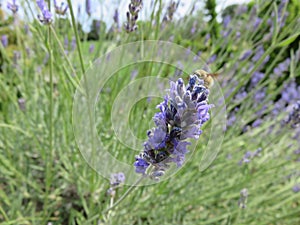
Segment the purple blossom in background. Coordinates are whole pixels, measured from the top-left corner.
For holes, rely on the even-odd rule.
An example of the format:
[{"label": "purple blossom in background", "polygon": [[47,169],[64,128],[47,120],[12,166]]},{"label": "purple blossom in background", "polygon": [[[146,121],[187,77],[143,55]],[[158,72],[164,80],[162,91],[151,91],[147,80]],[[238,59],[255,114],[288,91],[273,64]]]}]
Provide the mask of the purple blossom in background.
[{"label": "purple blossom in background", "polygon": [[16,4],[16,0],[12,0],[12,3],[7,2],[9,3],[7,3],[7,8],[12,11],[13,14],[16,14],[18,10],[19,6]]},{"label": "purple blossom in background", "polygon": [[21,53],[18,51],[13,51],[13,61],[15,65],[17,65],[19,60],[20,58],[21,60]]},{"label": "purple blossom in background", "polygon": [[296,150],[295,149],[294,154],[298,155],[296,154],[300,154],[300,149]]},{"label": "purple blossom in background", "polygon": [[300,101],[296,101],[298,102],[293,105],[293,108],[285,122],[291,126],[292,128],[296,128],[300,126]]},{"label": "purple blossom in background", "polygon": [[205,35],[205,39],[204,44],[207,44],[208,40],[210,40],[210,38],[211,38],[209,33],[208,33]]},{"label": "purple blossom in background", "polygon": [[239,15],[246,13],[248,10],[248,6],[246,5],[238,5],[237,8],[236,14]]},{"label": "purple blossom in background", "polygon": [[265,51],[264,52],[264,47],[261,45],[259,45],[256,50],[256,52],[254,56],[252,58],[252,62],[257,62],[263,55]]},{"label": "purple blossom in background", "polygon": [[111,175],[110,180],[110,187],[107,192],[107,194],[111,196],[112,197],[114,197],[116,193],[116,189],[120,187],[121,184],[125,182],[125,177],[124,173],[120,172],[121,173],[115,173]]},{"label": "purple blossom in background", "polygon": [[202,53],[202,51],[198,51],[196,57],[195,55],[193,61],[196,62],[198,60]]},{"label": "purple blossom in background", "polygon": [[85,3],[86,8],[86,12],[90,17],[91,13],[91,0],[87,0],[85,1],[86,5]]},{"label": "purple blossom in background", "polygon": [[241,37],[241,32],[239,31],[236,32],[236,37],[237,39]]},{"label": "purple blossom in background", "polygon": [[246,205],[249,193],[248,194],[248,190],[249,189],[245,188],[241,190],[240,193],[240,198],[238,202],[238,206],[241,208],[246,208]]},{"label": "purple blossom in background", "polygon": [[24,27],[24,31],[26,35],[29,35],[30,33],[29,25],[27,24],[25,24]]},{"label": "purple blossom in background", "polygon": [[114,21],[118,28],[119,26],[119,14],[118,9],[115,9],[114,15],[113,18]]},{"label": "purple blossom in background", "polygon": [[223,27],[226,28],[227,28],[231,20],[231,17],[232,16],[228,15],[224,17],[226,18],[223,19]]},{"label": "purple blossom in background", "polygon": [[236,119],[235,113],[231,113],[227,120],[227,127],[230,127],[235,123]]},{"label": "purple blossom in background", "polygon": [[242,159],[243,160],[238,161],[240,162],[237,164],[241,166],[243,163],[247,163],[246,164],[251,162],[251,159],[255,157],[259,157],[261,155],[262,149],[263,148],[259,148],[257,149],[252,153],[251,151],[247,151],[244,155]]},{"label": "purple blossom in background", "polygon": [[110,185],[113,186],[117,186],[121,184],[122,182],[123,184],[125,180],[125,176],[124,173],[120,172],[121,173],[116,173],[111,175],[110,181]]},{"label": "purple blossom in background", "polygon": [[89,48],[89,53],[93,53],[95,48],[95,45],[93,44],[91,44]]},{"label": "purple blossom in background", "polygon": [[266,88],[265,88],[258,90],[254,95],[254,101],[257,102],[261,102],[265,99],[266,95]]},{"label": "purple blossom in background", "polygon": [[252,76],[251,80],[251,84],[252,86],[256,86],[265,75],[265,74],[259,71],[255,71]]},{"label": "purple blossom in background", "polygon": [[253,25],[254,29],[257,29],[260,25],[262,23],[262,19],[258,17],[256,17]]},{"label": "purple blossom in background", "polygon": [[252,125],[253,128],[259,127],[263,122],[263,120],[259,118],[255,120]]},{"label": "purple blossom in background", "polygon": [[64,46],[65,50],[67,50],[69,45],[69,41],[67,36],[65,36],[64,41]]},{"label": "purple blossom in background", "polygon": [[208,59],[207,64],[210,64],[216,61],[217,57],[217,55],[215,54],[213,55]]},{"label": "purple blossom in background", "polygon": [[190,32],[192,33],[190,34],[195,34],[197,27],[197,21],[195,21],[194,20],[193,25]]},{"label": "purple blossom in background", "polygon": [[300,90],[300,86],[297,86],[297,82],[296,84],[295,80],[290,81],[292,82],[286,83],[285,82],[281,95],[281,99],[286,103],[293,103],[300,99],[300,94],[299,96]]},{"label": "purple blossom in background", "polygon": [[130,77],[131,80],[135,79],[138,74],[138,69],[137,71],[136,69],[132,71],[131,74],[131,79]]},{"label": "purple blossom in background", "polygon": [[252,53],[252,50],[248,50],[244,52],[242,56],[241,56],[239,60],[242,61],[243,61],[249,57]]},{"label": "purple blossom in background", "polygon": [[57,5],[56,0],[54,0],[54,2],[55,12],[59,15],[65,15],[69,7],[67,3],[65,7],[64,4],[66,4],[62,2],[60,6]]},{"label": "purple blossom in background", "polygon": [[50,24],[52,21],[52,15],[50,11],[48,9],[45,2],[43,1],[45,0],[38,0],[36,1],[38,6],[42,12],[42,16],[40,15],[38,15],[38,19],[39,19],[41,23],[46,24]]},{"label": "purple blossom in background", "polygon": [[19,98],[18,101],[18,103],[20,110],[25,111],[26,109],[26,102],[24,98]]},{"label": "purple blossom in background", "polygon": [[293,187],[292,189],[294,193],[296,193],[300,192],[300,184],[297,184],[294,186]]},{"label": "purple blossom in background", "polygon": [[174,74],[175,78],[177,75],[177,77],[182,75],[183,70],[182,72],[182,70],[184,66],[181,61],[178,61],[177,64],[176,69]]},{"label": "purple blossom in background", "polygon": [[207,103],[209,91],[204,85],[204,80],[199,79],[197,75],[191,75],[187,86],[185,86],[183,81],[180,77],[176,83],[171,81],[170,86],[170,91],[169,95],[165,96],[164,101],[157,106],[160,110],[160,112],[156,113],[153,118],[156,127],[152,128],[147,134],[149,139],[144,143],[144,149],[142,153],[136,157],[136,162],[134,163],[137,173],[145,174],[147,169],[151,164],[154,168],[151,177],[157,179],[164,174],[165,170],[169,168],[171,163],[176,163],[177,167],[181,167],[184,162],[186,153],[188,152],[187,147],[191,143],[183,140],[189,138],[198,139],[202,132],[201,128],[204,123],[209,120],[210,116],[208,112],[212,106]]},{"label": "purple blossom in background", "polygon": [[43,63],[45,65],[48,63],[49,59],[49,53],[47,52],[44,58]]},{"label": "purple blossom in background", "polygon": [[287,58],[287,59],[277,65],[278,66],[274,68],[273,72],[276,77],[280,77],[282,76],[284,72],[288,71],[290,64],[291,61],[290,58]]},{"label": "purple blossom in background", "polygon": [[230,29],[226,30],[222,30],[221,33],[221,35],[225,38],[229,36],[229,35],[232,31],[231,27]]},{"label": "purple blossom in background", "polygon": [[7,47],[8,45],[8,35],[2,35],[1,38],[1,42],[3,46],[3,47]]},{"label": "purple blossom in background", "polygon": [[71,50],[74,51],[77,45],[76,42],[76,38],[74,37],[72,37],[71,46]]},{"label": "purple blossom in background", "polygon": [[235,95],[235,99],[233,99],[237,102],[241,101],[245,98],[247,97],[248,93],[243,89],[242,89]]},{"label": "purple blossom in background", "polygon": [[142,0],[131,0],[131,2],[128,7],[129,9],[126,14],[127,20],[127,21],[128,22],[124,23],[124,28],[127,33],[133,32],[133,31],[137,30],[138,27],[136,23],[138,18],[138,15],[141,10],[143,6],[143,4]]}]

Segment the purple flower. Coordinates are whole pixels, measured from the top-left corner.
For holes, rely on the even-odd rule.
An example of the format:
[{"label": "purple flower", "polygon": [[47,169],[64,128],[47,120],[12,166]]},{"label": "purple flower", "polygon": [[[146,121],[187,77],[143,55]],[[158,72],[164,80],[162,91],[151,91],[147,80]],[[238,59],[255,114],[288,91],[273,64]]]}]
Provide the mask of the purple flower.
[{"label": "purple flower", "polygon": [[42,16],[40,15],[38,15],[38,19],[39,19],[41,23],[46,24],[50,24],[52,21],[52,15],[48,9],[44,1],[45,0],[38,0],[36,1],[38,6],[42,12]]},{"label": "purple flower", "polygon": [[258,127],[263,123],[263,120],[259,118],[255,120],[252,125],[253,128]]},{"label": "purple flower", "polygon": [[69,41],[67,36],[65,36],[64,41],[64,46],[65,50],[67,50],[69,45]]},{"label": "purple flower", "polygon": [[243,61],[249,57],[252,53],[252,50],[248,50],[244,52],[242,56],[241,56],[239,60],[242,61]]},{"label": "purple flower", "polygon": [[257,71],[255,71],[252,76],[251,80],[251,84],[254,86],[256,86],[259,82],[265,75],[264,73]]},{"label": "purple flower", "polygon": [[249,189],[245,188],[241,190],[240,193],[240,198],[238,202],[238,206],[241,208],[246,208],[247,199],[249,194],[248,191],[248,190]]},{"label": "purple flower", "polygon": [[12,3],[7,2],[9,3],[7,3],[7,8],[13,12],[13,14],[16,14],[18,10],[19,6],[16,4],[16,0],[12,0]]},{"label": "purple flower", "polygon": [[227,28],[231,20],[231,16],[229,15],[225,16],[225,18],[223,20],[223,24],[224,28]]},{"label": "purple flower", "polygon": [[3,46],[3,47],[7,47],[8,45],[8,35],[2,35],[1,38],[1,42]]},{"label": "purple flower", "polygon": [[76,42],[76,38],[74,37],[72,37],[71,46],[71,50],[74,51],[77,45]]},{"label": "purple flower", "polygon": [[215,54],[213,55],[208,59],[207,64],[210,64],[216,61],[217,57],[217,55]]},{"label": "purple flower", "polygon": [[260,44],[256,50],[256,54],[252,57],[252,62],[256,62],[261,58],[265,51],[264,52],[264,47],[261,45]]},{"label": "purple flower", "polygon": [[276,77],[280,77],[282,76],[284,72],[288,71],[289,66],[291,61],[290,58],[287,58],[287,59],[280,63],[279,63],[277,67],[275,67],[273,71],[274,75],[276,75]]},{"label": "purple flower", "polygon": [[292,189],[294,193],[296,193],[300,192],[300,184],[297,184],[294,186],[293,187]]},{"label": "purple flower", "polygon": [[298,102],[293,105],[293,108],[285,122],[288,124],[290,124],[292,128],[295,128],[300,126],[300,101],[296,101]]},{"label": "purple flower", "polygon": [[86,2],[86,12],[90,17],[91,13],[91,0],[86,0],[85,4]]},{"label": "purple flower", "polygon": [[122,182],[123,184],[125,180],[125,176],[124,173],[120,172],[121,173],[116,173],[111,175],[110,181],[110,185],[113,186],[119,186]]},{"label": "purple flower", "polygon": [[239,15],[246,13],[248,9],[248,6],[246,5],[238,5],[237,8],[236,14]]},{"label": "purple flower", "polygon": [[91,44],[89,48],[89,53],[93,53],[94,49],[95,49],[95,45],[93,44]]},{"label": "purple flower", "polygon": [[266,88],[265,88],[258,90],[254,95],[254,101],[259,102],[263,102],[264,98],[265,100],[266,94]]},{"label": "purple flower", "polygon": [[65,7],[64,8],[64,3],[62,2],[60,6],[57,5],[56,0],[54,0],[54,2],[55,12],[59,15],[65,15],[67,10],[68,10],[69,7],[67,3]]},{"label": "purple flower", "polygon": [[195,21],[194,20],[193,25],[190,31],[192,33],[190,34],[195,34],[195,33],[197,29],[197,21]]},{"label": "purple flower", "polygon": [[189,138],[198,139],[202,132],[201,127],[209,118],[209,110],[213,105],[208,105],[207,100],[210,91],[204,86],[204,80],[199,79],[197,75],[191,75],[186,87],[183,81],[180,77],[177,82],[170,82],[170,94],[164,97],[164,101],[156,107],[161,111],[154,115],[153,119],[156,127],[148,131],[148,139],[144,144],[144,151],[138,156],[136,156],[136,162],[134,163],[137,173],[145,173],[149,165],[155,166],[151,176],[152,178],[156,179],[164,174],[164,171],[169,167],[169,163],[176,163],[179,168],[184,162],[186,153],[188,152],[187,147],[191,143],[183,140]]},{"label": "purple flower", "polygon": [[204,43],[206,44],[210,39],[211,38],[209,33],[208,32],[205,36],[205,40]]},{"label": "purple flower", "polygon": [[137,30],[138,27],[136,23],[138,18],[138,15],[141,10],[143,6],[143,4],[142,0],[131,0],[131,2],[128,7],[129,9],[126,14],[127,20],[128,21],[124,24],[124,28],[127,33],[133,32],[133,31]]},{"label": "purple flower", "polygon": [[119,26],[119,16],[118,9],[115,9],[115,12],[113,18],[114,21],[118,28]]},{"label": "purple flower", "polygon": [[144,156],[140,155],[142,156],[137,156],[136,158],[136,162],[134,164],[136,173],[140,173],[145,174],[146,170],[150,164],[148,163],[142,158]]},{"label": "purple flower", "polygon": [[26,109],[26,102],[24,98],[19,98],[18,101],[18,103],[20,110],[25,111]]},{"label": "purple flower", "polygon": [[254,19],[256,20],[255,21],[253,25],[254,29],[257,29],[260,24],[262,23],[262,19],[258,17]]}]

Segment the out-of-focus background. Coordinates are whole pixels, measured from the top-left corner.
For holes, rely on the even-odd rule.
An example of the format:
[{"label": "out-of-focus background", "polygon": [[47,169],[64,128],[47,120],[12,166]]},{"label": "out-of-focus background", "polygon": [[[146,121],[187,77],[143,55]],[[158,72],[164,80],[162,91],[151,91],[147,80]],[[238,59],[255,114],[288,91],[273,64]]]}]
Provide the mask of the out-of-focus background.
[{"label": "out-of-focus background", "polygon": [[[0,224],[152,224],[260,224],[300,224],[300,136],[300,68],[299,64],[300,56],[300,2],[296,0],[256,1],[168,1],[156,0],[144,2],[143,7],[133,19],[133,12],[129,13],[131,20],[128,24],[126,15],[130,1],[53,1],[5,0],[0,3]],[[187,57],[193,57],[206,63],[211,72],[219,74],[216,80],[224,95],[227,111],[227,125],[221,151],[206,171],[199,171],[199,164],[209,136],[209,125],[203,128],[199,148],[181,170],[174,176],[155,185],[138,187],[125,198],[122,203],[107,215],[104,211],[110,206],[111,197],[107,192],[111,186],[109,181],[90,168],[80,153],[73,133],[72,118],[73,97],[86,71],[99,56],[106,54],[120,45],[141,40],[158,40],[172,42],[185,48]],[[174,59],[175,66],[156,63],[138,63],[121,69],[107,81],[101,92],[101,107],[96,104],[97,129],[99,138],[107,151],[122,162],[133,164],[136,153],[115,138],[111,120],[112,105],[121,90],[131,82],[149,75],[176,79],[180,77],[187,78],[192,71],[182,70],[187,62]],[[156,105],[162,101],[158,98],[145,98],[134,105],[127,120],[132,133],[141,139],[146,139],[149,122],[157,110]],[[124,185],[116,189],[114,200],[119,198],[131,187]],[[108,65],[115,62],[107,56]]]}]

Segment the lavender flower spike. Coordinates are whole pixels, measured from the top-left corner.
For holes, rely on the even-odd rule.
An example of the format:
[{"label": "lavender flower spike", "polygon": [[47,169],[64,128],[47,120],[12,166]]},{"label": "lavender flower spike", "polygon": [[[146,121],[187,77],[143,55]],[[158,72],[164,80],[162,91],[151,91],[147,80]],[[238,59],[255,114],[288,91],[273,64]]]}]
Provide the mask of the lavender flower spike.
[{"label": "lavender flower spike", "polygon": [[293,109],[288,116],[288,117],[285,122],[291,126],[292,128],[296,128],[300,126],[300,101],[298,101],[293,105]]},{"label": "lavender flower spike", "polygon": [[149,176],[155,179],[159,179],[170,166],[170,163],[176,163],[179,168],[184,162],[186,153],[188,152],[187,147],[191,143],[185,140],[188,138],[198,139],[202,132],[201,128],[204,123],[209,120],[210,116],[208,112],[212,105],[208,105],[208,99],[209,91],[204,85],[204,80],[200,79],[196,74],[190,76],[189,83],[185,86],[183,79],[179,78],[177,82],[171,82],[169,95],[165,96],[164,101],[157,106],[160,110],[160,112],[156,113],[153,118],[156,127],[152,128],[147,134],[149,139],[144,143],[144,149],[142,153],[136,157],[136,161],[134,164],[137,173],[145,174],[147,169],[151,164],[154,168]]},{"label": "lavender flower spike", "polygon": [[3,46],[3,47],[7,47],[8,45],[8,35],[2,35],[1,38],[1,42]]},{"label": "lavender flower spike", "polygon": [[127,23],[124,24],[124,28],[127,33],[133,32],[133,31],[137,30],[138,26],[137,26],[136,22],[138,18],[138,14],[142,8],[143,4],[142,0],[131,0],[131,2],[129,5],[129,10],[126,15],[127,17]]},{"label": "lavender flower spike", "polygon": [[9,3],[7,3],[7,8],[13,12],[13,14],[16,14],[18,10],[19,6],[16,4],[16,0],[13,0],[12,3],[7,2]]},{"label": "lavender flower spike", "polygon": [[38,15],[38,19],[39,19],[41,23],[46,24],[50,24],[52,21],[52,15],[50,11],[48,9],[45,2],[43,1],[45,0],[38,0],[36,1],[38,6],[42,12],[42,16],[40,15]]},{"label": "lavender flower spike", "polygon": [[69,7],[67,3],[65,7],[64,8],[64,3],[62,2],[60,6],[58,6],[56,0],[54,0],[54,5],[56,14],[61,15],[65,15]]}]

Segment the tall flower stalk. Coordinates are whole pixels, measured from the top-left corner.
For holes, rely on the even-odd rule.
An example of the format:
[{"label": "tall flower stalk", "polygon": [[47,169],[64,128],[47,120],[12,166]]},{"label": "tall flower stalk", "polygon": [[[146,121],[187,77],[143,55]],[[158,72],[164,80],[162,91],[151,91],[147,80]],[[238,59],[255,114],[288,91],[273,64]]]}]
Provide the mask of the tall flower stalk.
[{"label": "tall flower stalk", "polygon": [[133,32],[133,31],[137,30],[138,27],[136,23],[138,18],[138,15],[142,8],[143,4],[142,0],[131,0],[131,2],[128,7],[129,9],[129,10],[126,14],[127,18],[127,22],[124,24],[124,28],[127,33]]},{"label": "tall flower stalk", "polygon": [[177,82],[170,81],[170,93],[164,97],[164,101],[157,106],[160,110],[160,112],[156,113],[153,118],[156,126],[147,132],[148,139],[144,144],[144,150],[137,156],[134,164],[136,172],[142,174],[142,175],[116,202],[103,212],[104,215],[108,213],[123,201],[135,188],[142,180],[148,177],[157,181],[173,163],[180,167],[184,164],[186,152],[188,154],[187,146],[191,144],[186,138],[198,139],[202,133],[201,126],[210,119],[209,110],[213,105],[208,104],[209,91],[204,79],[199,77],[197,71],[191,75],[187,85],[185,85],[182,78],[178,78]]},{"label": "tall flower stalk", "polygon": [[49,128],[49,151],[47,155],[46,153],[46,170],[45,191],[46,193],[44,201],[44,211],[45,219],[48,212],[48,198],[50,190],[53,177],[51,173],[54,154],[53,142],[54,138],[53,121],[53,70],[53,51],[51,47],[52,38],[51,33],[52,14],[51,14],[49,9],[44,1],[45,0],[38,0],[36,1],[38,6],[42,12],[42,16],[38,15],[39,21],[45,25],[48,25],[48,36],[46,46],[48,51],[49,59],[50,88],[49,93]]}]

